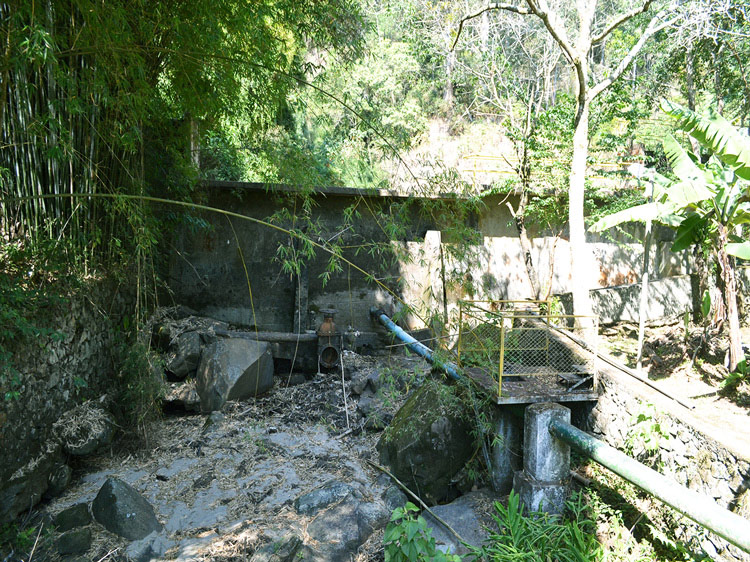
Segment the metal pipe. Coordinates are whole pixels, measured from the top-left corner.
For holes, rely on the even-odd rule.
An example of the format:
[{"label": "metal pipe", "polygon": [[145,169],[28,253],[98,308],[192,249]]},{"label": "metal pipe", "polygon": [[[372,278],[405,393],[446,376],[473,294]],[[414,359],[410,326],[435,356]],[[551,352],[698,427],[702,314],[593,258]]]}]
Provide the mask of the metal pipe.
[{"label": "metal pipe", "polygon": [[585,349],[595,354],[595,356],[624,373],[636,379],[686,408],[692,410],[696,406],[688,404],[679,398],[669,393],[665,390],[661,388],[652,381],[608,355],[602,352],[593,349],[586,342],[567,331],[555,326],[549,325],[553,330],[565,336]]},{"label": "metal pipe", "polygon": [[750,552],[750,521],[720,506],[710,499],[677,483],[661,474],[647,467],[601,441],[565,422],[551,420],[549,430],[552,435],[572,446],[627,480],[651,494],[704,527],[712,531],[746,552]]},{"label": "metal pipe", "polygon": [[406,344],[406,347],[427,360],[432,364],[441,369],[452,378],[456,380],[461,378],[458,372],[458,367],[453,363],[448,361],[444,361],[436,357],[432,350],[411,336],[404,330],[393,322],[381,309],[371,308],[370,315],[376,319],[399,339]]}]

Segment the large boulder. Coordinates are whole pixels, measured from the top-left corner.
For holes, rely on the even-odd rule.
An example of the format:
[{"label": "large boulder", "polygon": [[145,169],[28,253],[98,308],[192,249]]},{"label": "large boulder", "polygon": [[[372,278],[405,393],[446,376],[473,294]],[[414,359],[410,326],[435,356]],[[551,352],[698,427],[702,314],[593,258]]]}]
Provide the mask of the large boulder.
[{"label": "large boulder", "polygon": [[170,346],[165,358],[165,367],[168,372],[176,378],[181,380],[195,373],[200,361],[201,351],[201,335],[196,331],[189,331],[179,335]]},{"label": "large boulder", "polygon": [[169,383],[166,388],[166,392],[162,402],[163,405],[166,410],[184,410],[190,412],[200,412],[200,398],[197,392],[194,379],[187,382],[183,381],[178,383]]},{"label": "large boulder", "polygon": [[474,449],[473,443],[471,418],[455,387],[431,381],[422,386],[409,397],[382,435],[377,445],[381,463],[389,467],[394,475],[419,494],[428,503],[435,504],[446,497],[450,489],[451,480],[467,462]]},{"label": "large boulder", "polygon": [[291,562],[296,558],[303,541],[297,536],[293,534],[289,534],[276,541],[274,541],[257,550],[249,562]]},{"label": "large boulder", "polygon": [[355,555],[359,547],[376,531],[385,527],[390,517],[390,513],[381,501],[369,502],[362,502],[353,498],[348,498],[321,512],[307,525],[307,534],[312,540],[302,548],[300,558],[312,562],[349,562]]},{"label": "large boulder", "polygon": [[176,544],[167,538],[164,533],[158,533],[154,531],[142,539],[131,542],[126,549],[127,559],[131,562],[150,562],[155,559],[159,559],[163,557],[167,550]]},{"label": "large boulder", "polygon": [[91,522],[91,516],[89,511],[89,507],[87,503],[77,503],[63,510],[54,518],[53,522],[58,532],[65,532],[75,528],[81,527],[87,525]]},{"label": "large boulder", "polygon": [[197,388],[203,413],[221,409],[227,400],[240,400],[259,395],[269,390],[273,384],[273,358],[267,343],[236,338],[217,340],[203,350],[197,376]]},{"label": "large boulder", "polygon": [[64,533],[56,540],[57,551],[61,556],[70,555],[76,555],[85,553],[91,546],[92,542],[92,534],[90,529],[85,528],[75,529]]},{"label": "large boulder", "polygon": [[63,493],[70,483],[72,479],[72,468],[64,463],[60,462],[53,467],[48,477],[48,487],[43,496],[48,499],[59,496]]},{"label": "large boulder", "polygon": [[111,532],[131,540],[138,540],[144,538],[153,532],[160,532],[163,527],[156,518],[153,507],[133,488],[123,481],[116,478],[108,478],[98,493],[92,504],[92,512],[95,520]]},{"label": "large boulder", "polygon": [[334,503],[354,494],[354,488],[343,482],[333,480],[326,483],[314,490],[297,498],[293,504],[298,513],[305,515],[312,515]]},{"label": "large boulder", "polygon": [[5,481],[0,480],[0,523],[8,523],[37,503],[49,487],[49,477],[63,459],[62,450],[59,442],[50,440],[45,445],[29,462],[17,470]]},{"label": "large boulder", "polygon": [[[431,512],[444,521],[470,545],[476,547],[481,547],[493,526],[494,502],[495,498],[494,494],[486,490],[482,490],[468,493],[448,504],[433,507]],[[436,543],[436,547],[446,553],[464,555],[471,551],[451,532],[431,514],[423,513],[424,517]]]},{"label": "large boulder", "polygon": [[111,416],[101,405],[94,401],[88,401],[64,413],[54,425],[53,430],[62,445],[65,452],[73,456],[85,456],[91,454],[101,447],[111,443],[115,429],[115,423]]}]

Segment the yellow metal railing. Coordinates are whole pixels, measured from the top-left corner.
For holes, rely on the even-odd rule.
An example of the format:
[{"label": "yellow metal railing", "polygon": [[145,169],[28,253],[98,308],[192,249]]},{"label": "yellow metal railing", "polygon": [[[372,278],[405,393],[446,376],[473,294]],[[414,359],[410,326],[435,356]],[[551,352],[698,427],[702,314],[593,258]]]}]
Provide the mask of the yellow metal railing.
[{"label": "yellow metal railing", "polygon": [[[512,175],[516,174],[514,167],[519,165],[520,160],[516,157],[510,157],[476,154],[470,154],[459,157],[461,160],[466,162],[471,165],[461,168],[461,171],[466,173],[471,174],[473,186],[477,186],[477,174],[500,175]],[[590,163],[587,167],[591,170],[595,170],[601,172],[627,172],[629,177],[632,177],[628,171],[628,167],[634,163],[641,163],[641,161],[629,161],[611,162],[607,161]],[[541,159],[537,161],[542,164],[551,165],[559,162],[554,159]],[[595,173],[588,176],[592,178],[603,179],[608,177]],[[485,166],[479,166],[480,161],[488,164]]]},{"label": "yellow metal railing", "polygon": [[[597,318],[559,314],[552,314],[547,301],[506,301],[461,301],[459,308],[459,333],[457,351],[459,365],[463,368],[473,368],[496,379],[498,397],[502,397],[502,382],[504,377],[519,376],[554,375],[572,384],[577,380],[596,375],[596,334],[598,330]],[[563,336],[567,330],[573,329],[578,325],[587,325],[587,350]]]}]

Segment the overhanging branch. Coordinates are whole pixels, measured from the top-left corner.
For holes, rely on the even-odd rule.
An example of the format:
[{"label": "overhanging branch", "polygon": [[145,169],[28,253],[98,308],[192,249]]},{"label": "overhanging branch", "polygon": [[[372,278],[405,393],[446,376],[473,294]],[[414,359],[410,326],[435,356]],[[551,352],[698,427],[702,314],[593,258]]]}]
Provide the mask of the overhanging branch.
[{"label": "overhanging branch", "polygon": [[653,0],[645,0],[643,5],[617,17],[610,21],[600,33],[592,37],[591,44],[593,45],[600,42],[605,38],[615,29],[619,26],[637,15],[646,12],[649,8]]},{"label": "overhanging branch", "polygon": [[561,48],[568,61],[577,68],[581,66],[575,61],[581,57],[576,57],[576,53],[568,39],[566,31],[564,26],[555,13],[549,13],[538,4],[536,0],[526,0],[529,7],[530,11],[540,19],[555,41]]},{"label": "overhanging branch", "polygon": [[646,42],[656,33],[674,24],[680,18],[678,17],[662,21],[661,18],[666,14],[662,12],[655,15],[646,27],[638,41],[630,50],[608,77],[597,84],[590,90],[587,96],[589,100],[593,100],[596,96],[616,81],[632,62],[642,49]]},{"label": "overhanging branch", "polygon": [[450,50],[454,50],[462,32],[465,22],[480,16],[488,11],[499,10],[503,10],[512,12],[523,15],[527,15],[531,13],[528,9],[514,4],[496,3],[491,3],[476,12],[463,17],[459,23],[459,25],[456,36]]}]

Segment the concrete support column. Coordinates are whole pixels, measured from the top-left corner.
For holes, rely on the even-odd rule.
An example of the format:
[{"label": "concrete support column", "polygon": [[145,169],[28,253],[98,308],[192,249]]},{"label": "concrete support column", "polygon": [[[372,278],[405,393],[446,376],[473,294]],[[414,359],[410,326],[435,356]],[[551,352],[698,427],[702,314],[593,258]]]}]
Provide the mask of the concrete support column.
[{"label": "concrete support column", "polygon": [[524,428],[523,470],[515,473],[513,487],[528,511],[542,511],[552,514],[562,514],[567,497],[570,465],[570,447],[550,434],[548,425],[552,419],[570,423],[570,409],[555,403],[541,403],[528,406],[525,411]]},{"label": "concrete support column", "polygon": [[442,252],[442,235],[441,231],[429,230],[425,233],[424,244],[424,260],[427,265],[427,272],[428,281],[422,297],[423,302],[427,304],[430,310],[441,310],[443,317],[443,324],[448,322],[446,295],[444,283],[445,276]]},{"label": "concrete support column", "polygon": [[495,414],[492,422],[495,436],[491,450],[491,478],[493,489],[500,494],[505,495],[511,490],[515,473],[522,467],[523,422],[521,417],[512,413],[509,407],[501,406],[495,409]]}]

